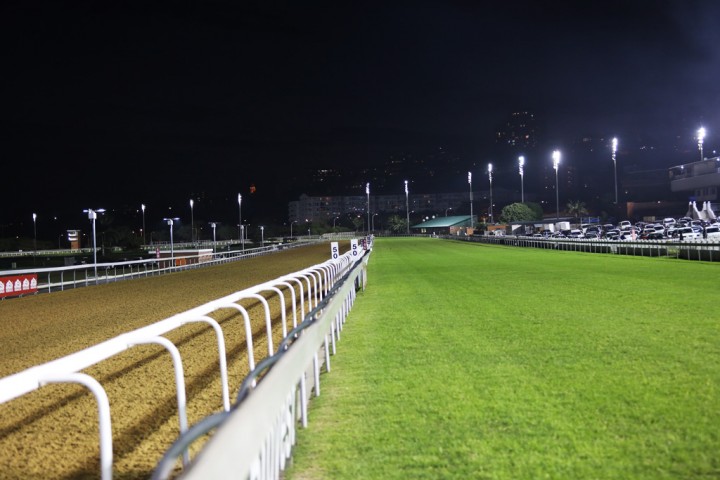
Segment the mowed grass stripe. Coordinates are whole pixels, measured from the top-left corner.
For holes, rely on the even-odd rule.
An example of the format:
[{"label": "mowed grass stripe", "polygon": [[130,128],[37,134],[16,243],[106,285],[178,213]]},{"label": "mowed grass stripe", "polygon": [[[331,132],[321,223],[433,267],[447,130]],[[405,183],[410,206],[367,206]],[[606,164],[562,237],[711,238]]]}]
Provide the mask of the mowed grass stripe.
[{"label": "mowed grass stripe", "polygon": [[717,312],[718,264],[502,247],[427,239],[377,239],[369,265],[369,284],[352,311],[329,374],[324,374],[322,395],[311,402],[309,429],[300,430],[288,479],[486,478],[490,479],[583,478],[703,478],[720,476],[720,331]]}]

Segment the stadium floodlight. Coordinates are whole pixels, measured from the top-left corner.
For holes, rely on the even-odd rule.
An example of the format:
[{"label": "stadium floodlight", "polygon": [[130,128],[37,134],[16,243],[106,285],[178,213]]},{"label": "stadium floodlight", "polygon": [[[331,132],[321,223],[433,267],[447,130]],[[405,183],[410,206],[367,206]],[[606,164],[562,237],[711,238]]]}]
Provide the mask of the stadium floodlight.
[{"label": "stadium floodlight", "polygon": [[145,221],[145,214],[146,206],[145,204],[141,204],[142,216],[142,229],[143,245],[145,245],[146,234]]},{"label": "stadium floodlight", "polygon": [[191,211],[191,243],[195,243],[194,234],[194,200],[190,199],[189,203]]},{"label": "stadium floodlight", "polygon": [[556,220],[559,220],[559,201],[558,178],[558,170],[560,162],[561,154],[559,150],[555,150],[552,155],[553,161],[553,167],[555,171],[556,183],[555,187],[556,193]]},{"label": "stadium floodlight", "polygon": [[518,160],[519,166],[519,173],[521,180],[521,203],[524,203],[524,168],[525,160],[524,156],[519,156]]},{"label": "stadium floodlight", "polygon": [[699,150],[700,154],[700,158],[701,162],[704,158],[703,153],[703,144],[704,138],[706,134],[706,131],[704,127],[700,127],[700,128],[697,133],[698,145]]},{"label": "stadium floodlight", "polygon": [[244,231],[242,223],[242,212],[241,208],[242,202],[242,196],[239,192],[237,198],[238,199],[239,213],[239,224],[238,222],[239,234],[241,243],[241,247],[243,251],[244,249]]},{"label": "stadium floodlight", "polygon": [[472,175],[470,171],[468,171],[469,196],[470,206],[471,227],[474,226],[473,206],[473,202],[472,181]]},{"label": "stadium floodlight", "polygon": [[487,171],[489,180],[490,192],[490,210],[489,208],[490,222],[492,224],[494,224],[493,215],[493,211],[492,178],[492,172],[493,170],[492,163],[488,163]]},{"label": "stadium floodlight", "polygon": [[370,225],[370,182],[366,183],[367,206],[367,217],[368,221],[367,226],[367,231],[369,235]]},{"label": "stadium floodlight", "polygon": [[410,234],[409,227],[409,195],[408,180],[405,180],[404,183],[405,187],[406,205],[406,234]]},{"label": "stadium floodlight", "polygon": [[615,192],[615,204],[619,203],[618,202],[618,189],[617,174],[616,151],[617,153],[618,139],[613,137],[612,142],[612,159],[614,166],[614,170]]},{"label": "stadium floodlight", "polygon": [[34,232],[34,254],[36,257],[37,253],[37,232],[36,225],[37,215],[36,213],[32,213]]}]

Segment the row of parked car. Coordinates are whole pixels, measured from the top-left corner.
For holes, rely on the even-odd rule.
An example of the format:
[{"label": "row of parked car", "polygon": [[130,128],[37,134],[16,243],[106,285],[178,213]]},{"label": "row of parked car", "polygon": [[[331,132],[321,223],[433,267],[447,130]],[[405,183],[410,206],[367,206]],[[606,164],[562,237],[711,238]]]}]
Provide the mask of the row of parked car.
[{"label": "row of parked car", "polygon": [[667,217],[659,222],[638,222],[634,224],[627,220],[622,221],[617,224],[582,224],[579,228],[554,232],[547,230],[534,234],[535,237],[558,238],[603,239],[610,240],[657,240],[670,239],[683,241],[687,240],[708,239],[715,239],[720,240],[720,222],[695,219],[684,217],[677,219]]}]

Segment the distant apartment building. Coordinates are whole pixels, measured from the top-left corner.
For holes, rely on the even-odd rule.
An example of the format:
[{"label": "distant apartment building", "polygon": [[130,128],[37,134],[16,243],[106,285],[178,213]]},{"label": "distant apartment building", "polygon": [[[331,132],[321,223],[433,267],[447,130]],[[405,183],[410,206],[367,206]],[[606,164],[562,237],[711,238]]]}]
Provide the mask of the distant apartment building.
[{"label": "distant apartment building", "polygon": [[[448,211],[453,212],[464,204],[469,204],[469,193],[442,193],[438,194],[409,194],[406,201],[405,194],[381,195],[370,195],[370,213],[376,213],[405,215],[407,210],[413,213],[424,213],[443,214]],[[366,214],[368,210],[368,197],[360,195],[350,196],[337,196],[313,197],[306,195],[301,195],[299,200],[289,202],[288,214],[290,221],[320,221],[332,219],[336,217],[355,214],[360,215]]]},{"label": "distant apartment building", "polygon": [[533,113],[526,111],[512,113],[506,121],[495,131],[495,139],[496,143],[512,147],[527,148],[532,148],[536,147],[538,143],[536,119]]},{"label": "distant apartment building", "polygon": [[[407,206],[405,194],[380,195],[370,195],[370,214],[396,215],[403,216],[409,213],[414,216],[418,214],[441,216],[465,214],[470,214],[469,192],[454,192],[452,193],[410,193],[407,197]],[[289,202],[288,211],[289,220],[298,222],[313,221],[330,221],[334,218],[343,216],[354,215],[362,216],[368,213],[368,197],[363,195],[347,196],[329,196],[315,197],[302,194],[298,200]],[[479,217],[485,216],[489,206],[489,190],[473,192],[474,216]],[[503,189],[495,189],[493,193],[493,204],[497,207],[499,202],[508,203],[512,201],[513,192]]]}]

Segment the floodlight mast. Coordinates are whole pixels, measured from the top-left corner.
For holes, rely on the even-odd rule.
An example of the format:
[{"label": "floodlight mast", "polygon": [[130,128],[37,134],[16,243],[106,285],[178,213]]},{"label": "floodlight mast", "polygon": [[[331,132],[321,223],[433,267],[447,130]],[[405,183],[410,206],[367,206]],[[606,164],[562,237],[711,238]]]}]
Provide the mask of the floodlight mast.
[{"label": "floodlight mast", "polygon": [[487,170],[489,179],[490,193],[490,207],[489,211],[490,217],[490,224],[494,224],[493,214],[493,210],[492,179],[492,163],[489,163],[488,166]]},{"label": "floodlight mast", "polygon": [[191,243],[193,243],[193,245],[195,241],[194,234],[194,200],[190,199],[189,203],[191,211]]},{"label": "floodlight mast", "polygon": [[32,213],[33,222],[34,238],[34,256],[38,255],[37,254],[37,232],[36,225],[37,215],[36,213]]},{"label": "floodlight mast", "polygon": [[145,216],[146,204],[141,204],[142,216],[142,229],[143,245],[147,244],[146,243],[146,237]]},{"label": "floodlight mast", "polygon": [[558,169],[560,161],[561,155],[559,150],[555,150],[552,155],[553,161],[553,167],[555,171],[556,183],[555,189],[556,191],[556,220],[559,220],[559,202],[558,179]]},{"label": "floodlight mast", "polygon": [[410,234],[409,227],[409,197],[408,180],[405,180],[404,183],[405,187],[406,205],[406,234]]},{"label": "floodlight mast", "polygon": [[704,127],[700,127],[697,134],[699,153],[700,151],[700,161],[704,160],[703,150],[703,146],[704,138],[706,134],[706,131]]},{"label": "floodlight mast", "polygon": [[369,234],[370,224],[370,182],[366,183],[367,206],[367,219],[368,217],[367,230],[368,234]]},{"label": "floodlight mast", "polygon": [[614,166],[614,170],[615,192],[615,204],[619,203],[618,202],[618,189],[617,174],[616,151],[617,153],[618,139],[613,137],[612,142],[612,159]]},{"label": "floodlight mast", "polygon": [[524,203],[524,168],[525,160],[524,156],[520,156],[518,159],[519,167],[519,173],[521,180],[521,203]]},{"label": "floodlight mast", "polygon": [[473,204],[472,180],[472,175],[470,171],[468,171],[469,196],[470,206],[471,227],[474,227]]},{"label": "floodlight mast", "polygon": [[242,223],[242,215],[241,210],[242,200],[242,196],[239,192],[237,198],[238,198],[239,212],[239,231],[241,243],[241,247],[243,251],[244,249],[244,229]]}]

